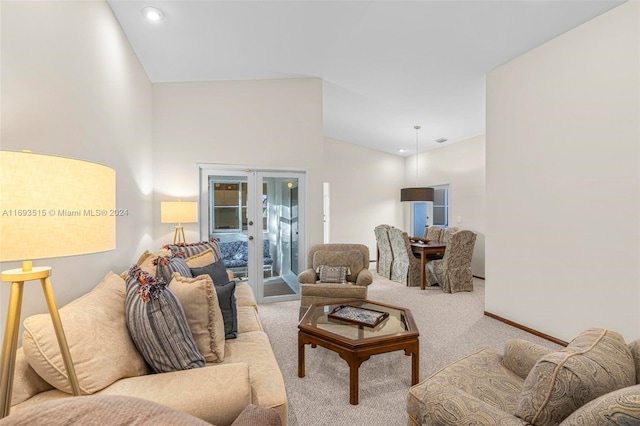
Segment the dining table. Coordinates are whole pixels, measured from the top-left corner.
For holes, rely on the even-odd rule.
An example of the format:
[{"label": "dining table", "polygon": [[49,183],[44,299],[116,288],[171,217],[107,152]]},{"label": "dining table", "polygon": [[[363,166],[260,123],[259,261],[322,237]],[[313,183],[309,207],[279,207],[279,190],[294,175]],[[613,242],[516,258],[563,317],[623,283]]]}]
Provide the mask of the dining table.
[{"label": "dining table", "polygon": [[420,287],[423,291],[426,287],[426,271],[427,255],[433,255],[444,256],[446,245],[444,242],[430,241],[426,242],[420,241],[410,241],[411,248],[414,255],[420,258],[421,266],[421,282]]}]

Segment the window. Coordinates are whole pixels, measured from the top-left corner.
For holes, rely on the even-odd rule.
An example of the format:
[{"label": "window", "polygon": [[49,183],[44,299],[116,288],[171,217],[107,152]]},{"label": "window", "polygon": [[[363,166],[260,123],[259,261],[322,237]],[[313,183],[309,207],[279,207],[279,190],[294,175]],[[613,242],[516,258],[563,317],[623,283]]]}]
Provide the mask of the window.
[{"label": "window", "polygon": [[[211,176],[209,180],[209,190],[211,206],[210,228],[213,234],[217,233],[247,231],[247,185],[246,181],[238,180],[237,178],[231,179],[220,176]],[[267,184],[263,182],[263,193],[262,197],[263,203],[263,229],[267,231],[268,219]]]},{"label": "window", "polygon": [[433,218],[432,224],[437,225],[443,227],[448,227],[448,185],[434,187]]},{"label": "window", "polygon": [[418,237],[422,236],[427,225],[437,225],[444,228],[448,227],[448,219],[449,215],[448,206],[448,185],[441,185],[437,186],[433,186],[434,190],[434,200],[431,206],[426,202],[413,202],[413,235]]}]

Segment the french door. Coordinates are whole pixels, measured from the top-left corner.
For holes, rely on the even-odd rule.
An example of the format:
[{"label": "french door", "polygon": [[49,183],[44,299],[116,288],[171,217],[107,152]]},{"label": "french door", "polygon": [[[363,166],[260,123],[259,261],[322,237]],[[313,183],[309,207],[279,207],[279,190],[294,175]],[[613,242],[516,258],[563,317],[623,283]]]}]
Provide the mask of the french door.
[{"label": "french door", "polygon": [[305,221],[304,209],[305,201],[305,172],[270,170],[257,170],[211,165],[200,165],[200,228],[203,239],[218,238],[226,268],[234,272],[236,278],[251,285],[259,303],[297,299],[299,292],[297,275],[304,265],[299,264],[305,257],[301,252],[304,248],[303,240]]}]

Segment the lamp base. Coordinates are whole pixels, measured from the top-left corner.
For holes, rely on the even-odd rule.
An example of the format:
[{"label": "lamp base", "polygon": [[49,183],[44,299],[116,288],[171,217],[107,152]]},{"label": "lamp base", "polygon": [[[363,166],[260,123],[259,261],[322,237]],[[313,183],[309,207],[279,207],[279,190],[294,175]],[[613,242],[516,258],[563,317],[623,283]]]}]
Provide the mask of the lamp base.
[{"label": "lamp base", "polygon": [[64,332],[54,298],[49,277],[51,273],[51,267],[35,267],[28,271],[21,269],[14,269],[1,272],[1,281],[11,282],[11,288],[3,344],[0,359],[0,418],[4,418],[10,413],[16,356],[24,281],[40,280],[54,328],[71,387],[74,395],[79,397],[80,389]]},{"label": "lamp base", "polygon": [[175,229],[174,238],[173,244],[183,243],[186,243],[183,226],[179,225],[177,225]]}]

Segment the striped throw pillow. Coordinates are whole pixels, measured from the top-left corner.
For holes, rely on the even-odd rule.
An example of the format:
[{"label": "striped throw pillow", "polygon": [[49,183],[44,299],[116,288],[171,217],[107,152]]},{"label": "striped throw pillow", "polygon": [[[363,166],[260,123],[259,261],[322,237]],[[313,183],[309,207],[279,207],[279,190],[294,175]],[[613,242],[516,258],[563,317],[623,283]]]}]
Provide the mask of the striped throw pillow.
[{"label": "striped throw pillow", "polygon": [[184,252],[178,252],[169,256],[162,256],[158,257],[153,261],[156,266],[156,278],[163,278],[165,282],[170,283],[174,272],[176,272],[183,277],[188,278],[192,278],[193,276],[190,269],[185,260],[186,256]]},{"label": "striped throw pillow", "polygon": [[208,241],[203,241],[196,243],[188,243],[169,244],[164,246],[163,248],[168,249],[174,254],[180,251],[185,252],[186,257],[191,257],[208,249],[212,249],[216,261],[222,258],[219,245],[219,238],[212,238]]},{"label": "striped throw pillow", "polygon": [[334,266],[320,265],[318,273],[320,282],[327,283],[346,283],[346,278],[349,268],[345,266]]},{"label": "striped throw pillow", "polygon": [[127,278],[127,292],[125,302],[125,314],[127,326],[132,339],[139,352],[155,373],[167,372],[201,367],[205,366],[205,359],[198,349],[189,327],[180,302],[162,279],[158,280],[134,265],[131,269]]}]

